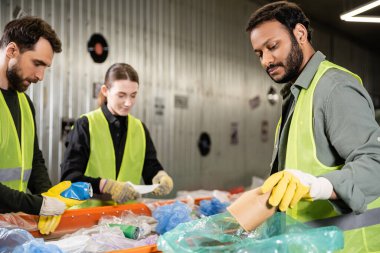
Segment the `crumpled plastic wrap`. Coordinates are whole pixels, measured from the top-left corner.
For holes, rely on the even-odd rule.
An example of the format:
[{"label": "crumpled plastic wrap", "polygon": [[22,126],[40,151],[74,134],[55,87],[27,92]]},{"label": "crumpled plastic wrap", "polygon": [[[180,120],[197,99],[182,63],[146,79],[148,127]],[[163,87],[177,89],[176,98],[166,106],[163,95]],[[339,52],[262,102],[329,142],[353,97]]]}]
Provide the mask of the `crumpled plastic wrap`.
[{"label": "crumpled plastic wrap", "polygon": [[130,225],[134,226],[139,227],[139,234],[140,234],[138,238],[139,239],[143,238],[149,235],[155,228],[157,224],[157,222],[154,218],[149,216],[137,215],[130,211],[124,211],[121,215],[120,217],[106,215],[101,217],[98,223],[98,225],[112,224],[117,224]]},{"label": "crumpled plastic wrap", "polygon": [[200,198],[216,198],[222,202],[229,202],[230,200],[231,195],[229,192],[216,190],[211,190],[213,191],[207,190],[197,190],[195,191],[178,191],[177,194],[177,200],[182,200],[187,198],[191,198],[195,199]]},{"label": "crumpled plastic wrap", "polygon": [[175,228],[178,224],[186,222],[191,220],[191,214],[192,210],[185,204],[181,202],[177,201],[175,203],[158,207],[153,211],[153,216],[158,222],[156,229],[157,234],[163,234]]},{"label": "crumpled plastic wrap", "polygon": [[26,215],[28,214],[22,213],[3,213],[5,214],[0,214],[0,227],[15,228],[20,228],[29,231],[37,231],[38,217],[39,216]]},{"label": "crumpled plastic wrap", "polygon": [[16,228],[0,228],[0,252],[3,253],[60,253],[64,253],[56,246],[52,245],[48,245],[44,243],[43,239],[35,239],[30,233],[25,230]]},{"label": "crumpled plastic wrap", "polygon": [[[124,211],[120,217],[106,215],[101,217],[98,224],[100,224],[89,228],[83,228],[71,234],[67,234],[59,240],[46,242],[49,244],[57,245],[59,247],[66,253],[78,253],[85,252],[90,253],[105,252],[124,249],[156,244],[158,237],[157,235],[151,235],[151,231],[157,222],[154,218],[147,216],[140,216],[136,215],[130,211]],[[126,239],[122,231],[119,227],[111,227],[107,224],[123,224],[137,226],[141,229],[141,235],[139,239],[140,240]]]},{"label": "crumpled plastic wrap", "polygon": [[330,252],[343,248],[344,244],[343,232],[336,227],[312,228],[295,220],[283,213],[277,213],[260,226],[249,233],[245,232],[228,212],[184,223],[179,225],[174,229],[161,236],[158,241],[158,249],[165,252],[196,252],[200,253],[225,252],[236,252],[240,253],[257,252],[263,253],[292,252],[307,252],[311,253]]},{"label": "crumpled plastic wrap", "polygon": [[217,214],[222,213],[226,211],[226,207],[230,204],[226,202],[224,203],[223,203],[216,198],[212,198],[211,200],[204,200],[200,201],[199,212],[202,217],[204,216],[208,216]]},{"label": "crumpled plastic wrap", "polygon": [[142,246],[155,244],[157,240],[157,235],[153,235],[141,240],[134,240],[125,238],[121,230],[117,228],[112,228],[105,225],[96,225],[91,228],[81,229],[70,235],[65,235],[62,239],[55,241],[50,241],[46,243],[51,244],[58,246],[66,253],[79,253],[83,252],[92,253],[108,252],[109,251],[125,249],[138,247]]}]

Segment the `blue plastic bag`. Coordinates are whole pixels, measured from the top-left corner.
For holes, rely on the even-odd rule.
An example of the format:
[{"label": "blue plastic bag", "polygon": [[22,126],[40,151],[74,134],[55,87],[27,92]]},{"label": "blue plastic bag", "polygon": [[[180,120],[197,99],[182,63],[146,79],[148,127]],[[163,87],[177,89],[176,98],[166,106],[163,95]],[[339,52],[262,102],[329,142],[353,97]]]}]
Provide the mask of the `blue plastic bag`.
[{"label": "blue plastic bag", "polygon": [[200,201],[199,211],[201,215],[206,216],[214,215],[217,214],[225,212],[228,205],[228,203],[224,203],[220,202],[217,198],[213,198],[210,200],[204,200]]},{"label": "blue plastic bag", "polygon": [[191,215],[191,209],[185,204],[181,202],[177,201],[175,203],[158,207],[153,213],[153,217],[158,221],[158,223],[156,227],[156,232],[159,234],[163,234],[171,230],[177,226],[178,224],[186,222],[191,220],[190,213]]},{"label": "blue plastic bag", "polygon": [[79,200],[86,200],[92,197],[93,193],[92,188],[90,183],[84,182],[74,182],[76,183],[72,183],[70,187],[61,193],[61,195],[62,197],[74,199]]}]

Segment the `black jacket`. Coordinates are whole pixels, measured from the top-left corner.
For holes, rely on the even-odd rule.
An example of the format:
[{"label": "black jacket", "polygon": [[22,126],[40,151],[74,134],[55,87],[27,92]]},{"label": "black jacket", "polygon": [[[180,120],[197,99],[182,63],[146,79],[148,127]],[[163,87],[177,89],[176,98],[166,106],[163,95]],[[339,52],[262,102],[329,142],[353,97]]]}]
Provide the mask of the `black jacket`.
[{"label": "black jacket", "polygon": [[[61,181],[68,180],[75,182],[80,181],[91,183],[94,193],[99,194],[100,192],[99,188],[100,178],[88,177],[84,175],[90,155],[90,144],[89,123],[87,117],[81,117],[75,122],[73,130],[68,134],[66,142],[66,149],[63,162],[61,164],[61,170],[62,174]],[[113,116],[105,104],[101,108],[109,125],[109,129],[113,142],[115,154],[116,172],[116,176],[118,175],[123,157],[128,129],[127,128],[128,124],[127,123],[128,117],[124,116]],[[152,184],[152,180],[159,170],[164,170],[157,158],[156,151],[148,130],[143,123],[146,139],[146,150],[142,176],[145,184]]]}]

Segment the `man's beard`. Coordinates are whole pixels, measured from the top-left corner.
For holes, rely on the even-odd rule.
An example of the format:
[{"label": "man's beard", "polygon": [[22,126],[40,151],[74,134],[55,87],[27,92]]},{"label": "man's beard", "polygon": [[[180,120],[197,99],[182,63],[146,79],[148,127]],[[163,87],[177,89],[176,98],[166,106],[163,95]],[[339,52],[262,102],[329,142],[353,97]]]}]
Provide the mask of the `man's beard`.
[{"label": "man's beard", "polygon": [[275,80],[269,75],[272,79],[274,81],[277,83],[287,83],[295,79],[299,74],[300,68],[302,64],[303,60],[303,53],[300,47],[293,34],[289,35],[291,36],[292,47],[286,59],[285,64],[281,63],[275,64],[271,64],[267,69],[272,68],[277,66],[281,66],[285,68],[285,73],[283,77],[279,80]]},{"label": "man's beard", "polygon": [[10,88],[17,91],[22,92],[26,91],[28,87],[22,84],[24,80],[23,80],[18,73],[19,72],[19,68],[15,65],[6,71],[6,75],[9,83]]}]

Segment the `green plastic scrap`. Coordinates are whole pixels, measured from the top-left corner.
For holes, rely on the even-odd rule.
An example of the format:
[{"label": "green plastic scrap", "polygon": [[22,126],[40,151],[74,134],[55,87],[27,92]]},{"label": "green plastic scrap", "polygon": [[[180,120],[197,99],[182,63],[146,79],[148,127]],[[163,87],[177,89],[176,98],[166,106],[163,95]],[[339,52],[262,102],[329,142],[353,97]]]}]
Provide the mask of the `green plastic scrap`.
[{"label": "green plastic scrap", "polygon": [[211,216],[181,224],[174,229],[166,233],[159,238],[158,245],[158,249],[167,252],[196,252],[200,253],[233,252],[243,253],[254,252],[266,253],[273,252],[298,252],[302,253],[307,252],[317,253],[324,252],[333,252],[343,248],[344,242],[343,232],[338,228],[334,226],[314,228],[299,222],[295,220],[283,213],[277,213],[256,229],[248,233],[243,230],[232,216],[227,212]]}]

